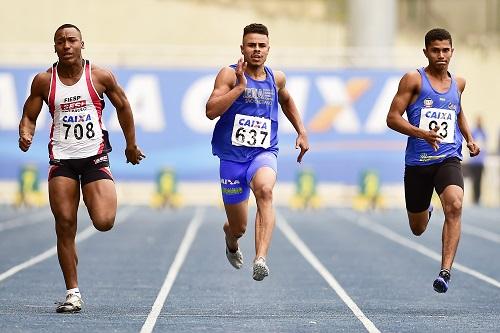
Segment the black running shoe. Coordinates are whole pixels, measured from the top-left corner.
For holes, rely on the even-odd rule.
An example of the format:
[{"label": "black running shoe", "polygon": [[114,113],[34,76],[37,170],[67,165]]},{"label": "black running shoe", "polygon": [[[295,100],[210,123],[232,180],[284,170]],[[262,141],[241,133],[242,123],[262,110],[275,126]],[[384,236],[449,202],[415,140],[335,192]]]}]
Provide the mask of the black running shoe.
[{"label": "black running shoe", "polygon": [[442,269],[439,273],[439,274],[436,280],[434,281],[433,286],[434,290],[439,293],[444,293],[448,290],[450,277],[450,273],[447,269]]}]

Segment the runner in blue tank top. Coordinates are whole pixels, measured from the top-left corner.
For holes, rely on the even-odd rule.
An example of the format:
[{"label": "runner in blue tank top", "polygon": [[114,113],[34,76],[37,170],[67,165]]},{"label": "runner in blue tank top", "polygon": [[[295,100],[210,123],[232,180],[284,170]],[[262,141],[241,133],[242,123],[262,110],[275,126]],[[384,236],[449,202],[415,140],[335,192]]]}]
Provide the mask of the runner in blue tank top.
[{"label": "runner in blue tank top", "polygon": [[245,233],[247,225],[248,200],[251,189],[254,194],[257,205],[257,211],[255,219],[255,256],[253,262],[253,278],[258,281],[262,280],[270,273],[266,261],[275,221],[275,215],[272,203],[273,190],[276,180],[277,171],[278,137],[278,103],[298,134],[296,141],[296,149],[301,149],[296,162],[301,162],[303,156],[309,148],[307,136],[298,111],[285,85],[286,81],[284,73],[272,70],[264,65],[269,51],[268,29],[263,24],[250,24],[244,28],[241,49],[242,57],[237,64],[222,68],[216,77],[214,89],[206,105],[206,114],[209,119],[219,118],[214,129],[212,141],[212,151],[220,160],[220,180],[223,200],[228,221],[224,225],[227,257],[232,266],[238,269],[243,266],[243,257],[238,245],[238,240]]},{"label": "runner in blue tank top", "polygon": [[[461,95],[465,87],[465,79],[450,75],[448,68],[453,52],[451,35],[445,29],[432,29],[426,34],[424,54],[428,60],[428,66],[405,74],[401,80],[387,117],[387,125],[392,129],[408,136],[406,152],[404,181],[406,205],[410,227],[413,233],[418,236],[425,231],[432,212],[431,198],[434,188],[439,196],[445,215],[442,238],[443,242],[441,270],[433,285],[435,291],[442,293],[447,291],[450,278],[450,272],[456,252],[460,236],[464,186],[461,166],[462,135],[465,139],[471,156],[479,155],[480,150],[471,135],[461,103]],[[408,121],[402,117],[406,110]]]}]

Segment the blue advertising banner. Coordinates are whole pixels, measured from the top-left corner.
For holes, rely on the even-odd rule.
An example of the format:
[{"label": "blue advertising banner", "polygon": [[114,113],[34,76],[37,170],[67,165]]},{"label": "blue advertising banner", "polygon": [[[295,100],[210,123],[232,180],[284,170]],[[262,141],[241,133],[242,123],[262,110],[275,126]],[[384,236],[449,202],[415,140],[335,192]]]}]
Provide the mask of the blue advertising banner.
[{"label": "blue advertising banner", "polygon": [[[279,136],[280,153],[278,163],[280,181],[292,181],[298,170],[306,169],[314,171],[318,181],[340,182],[347,184],[358,184],[360,175],[366,170],[373,170],[378,173],[382,182],[401,182],[403,173],[405,137],[388,129],[385,120],[390,103],[396,91],[402,72],[385,70],[287,70],[287,87],[300,111],[309,134],[311,150],[307,153],[301,166],[296,163],[295,132],[285,116],[281,113]],[[125,163],[123,136],[112,104],[107,100],[103,115],[113,148],[110,157],[113,174],[118,181],[127,180],[153,181],[161,168],[170,167],[176,170],[179,181],[218,181],[218,159],[211,154],[211,136],[216,120],[212,121],[205,117],[205,104],[212,90],[217,69],[117,69],[113,71],[126,92],[134,113],[138,144],[148,157],[138,167]],[[24,104],[34,75],[42,69],[32,68],[0,68],[0,180],[17,178],[22,166],[28,163],[37,165],[42,175],[47,168],[48,160],[47,146],[51,121],[46,105],[38,118],[34,144],[26,154],[18,149],[18,126]]]}]

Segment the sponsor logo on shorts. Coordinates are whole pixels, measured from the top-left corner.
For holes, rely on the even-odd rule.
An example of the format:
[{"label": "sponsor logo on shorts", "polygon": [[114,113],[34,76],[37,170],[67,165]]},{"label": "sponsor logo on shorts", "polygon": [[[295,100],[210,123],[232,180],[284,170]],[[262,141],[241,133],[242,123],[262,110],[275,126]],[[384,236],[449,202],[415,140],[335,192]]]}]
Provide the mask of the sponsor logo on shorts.
[{"label": "sponsor logo on shorts", "polygon": [[240,184],[240,181],[238,180],[222,179],[220,179],[221,184],[226,185],[236,185]]},{"label": "sponsor logo on shorts", "polygon": [[422,162],[427,162],[429,161],[441,159],[446,157],[446,155],[442,154],[444,155],[429,156],[429,155],[425,153],[421,153],[420,156],[419,161]]},{"label": "sponsor logo on shorts", "polygon": [[102,156],[94,160],[94,164],[96,165],[103,162],[108,162],[108,157],[109,156],[105,155],[103,156]]},{"label": "sponsor logo on shorts", "polygon": [[244,191],[243,190],[241,187],[238,187],[234,188],[224,188],[222,189],[222,193],[226,195],[235,195],[240,194]]}]

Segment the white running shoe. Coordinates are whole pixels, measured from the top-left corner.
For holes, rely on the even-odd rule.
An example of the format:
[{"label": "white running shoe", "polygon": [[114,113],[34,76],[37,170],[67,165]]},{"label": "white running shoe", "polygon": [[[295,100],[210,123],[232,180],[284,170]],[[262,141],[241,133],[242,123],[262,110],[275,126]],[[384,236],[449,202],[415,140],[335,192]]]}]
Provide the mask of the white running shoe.
[{"label": "white running shoe", "polygon": [[269,275],[269,269],[267,265],[264,257],[259,257],[254,261],[253,266],[253,279],[257,281],[262,281],[265,277]]},{"label": "white running shoe", "polygon": [[239,269],[242,267],[243,263],[243,258],[242,253],[239,248],[238,248],[236,252],[231,252],[227,246],[227,243],[226,246],[226,256],[229,262],[234,268]]},{"label": "white running shoe", "polygon": [[66,297],[65,302],[61,303],[57,306],[56,311],[58,313],[71,313],[78,312],[81,310],[83,302],[81,298],[81,296],[74,294],[68,294]]}]

